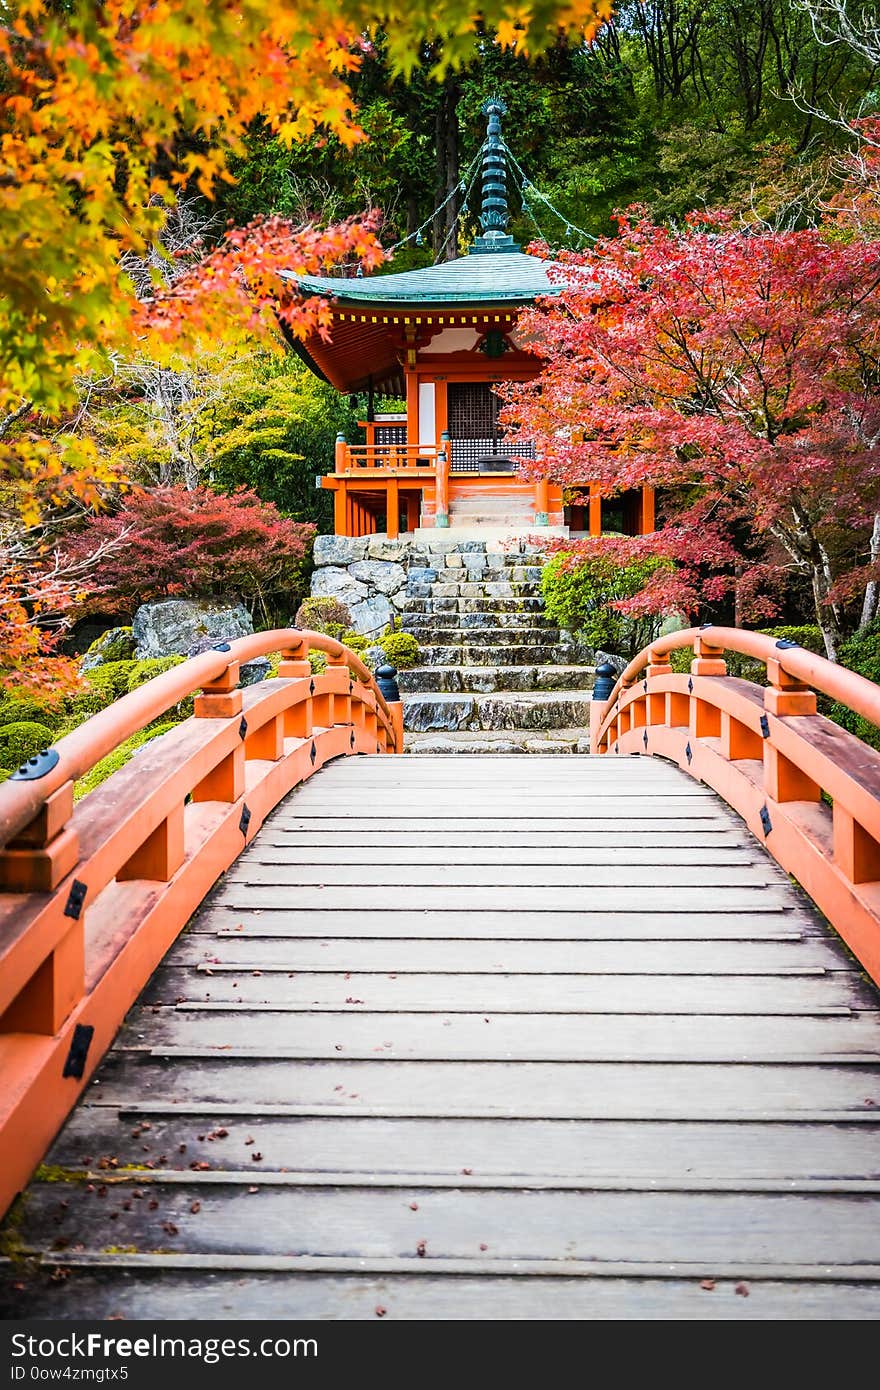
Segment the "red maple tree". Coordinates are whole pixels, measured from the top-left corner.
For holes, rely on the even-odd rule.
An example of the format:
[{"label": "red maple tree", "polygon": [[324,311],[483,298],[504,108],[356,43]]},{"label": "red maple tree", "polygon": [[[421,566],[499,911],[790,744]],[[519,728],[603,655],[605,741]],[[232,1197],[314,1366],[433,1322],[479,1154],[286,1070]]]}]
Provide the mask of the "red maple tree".
[{"label": "red maple tree", "polygon": [[[618,232],[584,253],[564,253],[552,274],[563,282],[562,293],[521,316],[523,334],[547,362],[538,380],[509,388],[506,420],[537,445],[538,459],[527,467],[530,476],[546,474],[571,486],[594,481],[604,495],[647,484],[665,490],[665,523],[652,542],[660,555],[687,548],[692,564],[716,564],[743,531],[776,544],[787,565],[809,580],[828,655],[835,659],[847,618],[845,606],[861,588],[863,622],[875,616],[880,566],[871,542],[880,501],[880,243],[835,239],[822,230],[772,231],[735,228],[723,214],[710,222],[693,214],[680,230],[657,226],[638,208],[618,217]],[[736,566],[742,591],[751,596],[752,618],[771,612],[776,590],[766,556],[751,549]],[[680,605],[681,593],[670,595],[669,608]]]},{"label": "red maple tree", "polygon": [[169,487],[133,493],[117,513],[92,516],[65,548],[68,564],[97,553],[100,557],[92,572],[90,605],[130,614],[142,602],[176,596],[201,597],[235,594],[266,608],[272,595],[299,592],[303,567],[316,527],[290,519],[248,489],[225,495],[203,488]]}]

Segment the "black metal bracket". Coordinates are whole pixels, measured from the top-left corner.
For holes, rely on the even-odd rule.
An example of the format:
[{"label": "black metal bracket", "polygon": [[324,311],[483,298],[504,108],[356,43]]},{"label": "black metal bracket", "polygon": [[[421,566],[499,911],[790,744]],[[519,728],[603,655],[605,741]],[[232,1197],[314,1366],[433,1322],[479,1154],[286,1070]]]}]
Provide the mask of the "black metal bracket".
[{"label": "black metal bracket", "polygon": [[685,751],[688,764],[690,766],[692,759],[693,755],[693,751],[691,747],[690,742],[688,742]]},{"label": "black metal bracket", "polygon": [[315,744],[313,739],[311,746],[310,753],[310,760],[313,767],[317,758],[316,748]]},{"label": "black metal bracket", "polygon": [[252,814],[246,804],[243,804],[239,825],[240,832],[246,837]]},{"label": "black metal bracket", "polygon": [[769,720],[767,714],[762,714],[760,717],[760,725],[762,736],[765,738],[769,738],[770,734]]},{"label": "black metal bracket", "polygon": [[775,642],[777,648],[782,650],[797,649],[801,648],[801,644],[795,641],[788,639],[780,639]]},{"label": "black metal bracket", "polygon": [[643,744],[646,750],[648,746],[649,738],[647,729],[645,729],[643,736]]},{"label": "black metal bracket", "polygon": [[764,834],[766,838],[772,830],[772,824],[767,805],[763,805],[760,811],[760,818]]},{"label": "black metal bracket", "polygon": [[356,740],[354,731],[353,727],[350,734],[350,747],[354,748]]},{"label": "black metal bracket", "polygon": [[62,1077],[67,1078],[81,1079],[84,1073],[87,1056],[94,1034],[94,1027],[90,1025],[77,1024],[74,1029],[70,1047],[63,1069]]},{"label": "black metal bracket", "polygon": [[64,915],[75,920],[79,920],[88,889],[86,884],[74,878],[64,910]]},{"label": "black metal bracket", "polygon": [[687,688],[689,693],[692,693],[694,688],[693,681],[692,677],[689,677],[688,685]]},{"label": "black metal bracket", "polygon": [[243,716],[240,722],[239,729],[239,733],[241,740],[244,740],[248,731],[248,726],[246,718]]},{"label": "black metal bracket", "polygon": [[227,641],[213,645],[212,650],[222,652],[227,652],[231,650],[231,646]]},{"label": "black metal bracket", "polygon": [[314,679],[310,680],[309,691],[310,695],[314,695],[316,689]]},{"label": "black metal bracket", "polygon": [[15,771],[11,774],[10,781],[35,781],[43,777],[57,765],[60,756],[56,749],[41,749],[38,754],[32,756]]}]

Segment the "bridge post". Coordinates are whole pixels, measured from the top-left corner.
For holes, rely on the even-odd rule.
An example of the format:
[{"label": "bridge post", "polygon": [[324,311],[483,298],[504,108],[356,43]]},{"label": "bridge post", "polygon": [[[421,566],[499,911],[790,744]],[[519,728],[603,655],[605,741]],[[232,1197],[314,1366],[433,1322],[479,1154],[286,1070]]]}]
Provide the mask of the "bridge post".
[{"label": "bridge post", "polygon": [[[764,767],[764,785],[767,796],[777,802],[800,801],[820,802],[822,789],[804,770],[782,754],[773,744],[772,739],[765,739],[763,751]],[[767,665],[768,686],[764,690],[764,706],[767,713],[779,717],[811,715],[816,714],[816,696],[812,689],[803,682],[787,673],[776,660],[768,660]]]},{"label": "bridge post", "polygon": [[15,892],[52,891],[78,862],[80,856],[78,835],[68,824],[73,812],[73,781],[68,781],[49,796],[33,821],[19,832],[0,853],[0,891]]},{"label": "bridge post", "polygon": [[[306,680],[311,678],[312,672],[305,643],[301,640],[282,650],[278,671],[278,678]],[[305,694],[300,700],[285,711],[283,719],[284,736],[306,738],[311,737],[312,727],[312,700],[310,694]]]},{"label": "bridge post", "polygon": [[[245,748],[240,742],[192,791],[192,801],[197,802],[213,801],[236,802],[244,792]],[[242,712],[242,693],[238,687],[240,671],[239,661],[231,661],[221,676],[203,686],[201,694],[195,697],[194,712],[196,718],[210,718],[227,719]]]},{"label": "bridge post", "polygon": [[[722,677],[727,675],[727,668],[723,649],[714,645],[707,639],[698,636],[694,641],[694,658],[691,663],[691,676],[707,676]],[[720,709],[704,701],[696,693],[692,693],[690,698],[689,721],[690,732],[693,738],[721,736]]]}]

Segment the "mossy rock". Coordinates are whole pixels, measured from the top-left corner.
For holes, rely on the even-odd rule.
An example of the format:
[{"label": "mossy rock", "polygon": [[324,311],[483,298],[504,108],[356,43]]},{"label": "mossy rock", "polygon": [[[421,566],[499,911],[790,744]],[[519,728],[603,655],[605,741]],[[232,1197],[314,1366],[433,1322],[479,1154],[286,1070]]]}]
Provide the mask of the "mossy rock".
[{"label": "mossy rock", "polygon": [[52,731],[47,725],[34,721],[21,721],[0,727],[0,764],[13,770],[27,762],[29,758],[51,745],[54,736]]},{"label": "mossy rock", "polygon": [[90,644],[81,664],[81,671],[85,673],[102,665],[124,660],[133,660],[135,656],[135,645],[130,625],[110,628]]},{"label": "mossy rock", "polygon": [[134,733],[112,753],[108,755],[98,763],[82,778],[76,783],[74,791],[75,799],[79,800],[104,782],[114,773],[127,764],[134,754],[147,743],[176,727],[179,721],[167,719]]}]

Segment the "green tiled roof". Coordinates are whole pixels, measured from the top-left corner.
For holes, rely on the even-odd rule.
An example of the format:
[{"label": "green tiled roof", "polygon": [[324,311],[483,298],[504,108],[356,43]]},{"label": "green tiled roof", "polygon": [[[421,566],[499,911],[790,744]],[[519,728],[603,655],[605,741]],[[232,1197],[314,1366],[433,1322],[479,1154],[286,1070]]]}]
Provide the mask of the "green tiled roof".
[{"label": "green tiled roof", "polygon": [[538,296],[558,293],[560,286],[549,279],[546,262],[525,253],[509,252],[469,254],[456,260],[396,274],[356,277],[324,277],[296,276],[290,271],[287,278],[298,279],[304,290],[311,294],[331,295],[342,304],[445,304],[478,303],[482,305],[530,302]]}]

